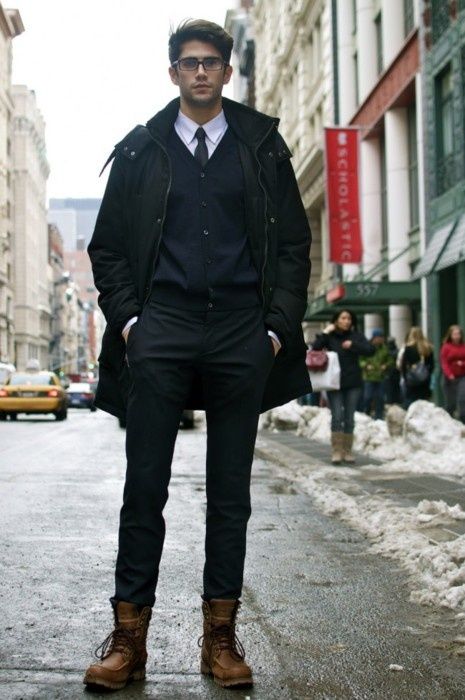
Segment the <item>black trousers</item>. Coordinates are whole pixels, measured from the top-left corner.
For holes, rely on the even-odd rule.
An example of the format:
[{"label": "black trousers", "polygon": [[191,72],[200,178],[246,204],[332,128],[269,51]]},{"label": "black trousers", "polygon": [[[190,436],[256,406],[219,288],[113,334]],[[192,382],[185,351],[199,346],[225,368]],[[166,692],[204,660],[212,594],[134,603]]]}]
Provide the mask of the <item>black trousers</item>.
[{"label": "black trousers", "polygon": [[173,452],[180,419],[192,382],[200,379],[203,388],[207,425],[206,488],[207,503],[203,598],[237,599],[241,594],[246,544],[246,530],[251,511],[250,496],[250,476],[260,408],[265,384],[274,360],[272,342],[265,329],[261,307],[229,311],[186,311],[148,301],[137,323],[130,330],[127,346],[127,355],[132,381],[128,405],[126,442],[127,470],[120,520],[115,599],[142,605],[153,605],[165,533],[163,510],[167,501]]}]

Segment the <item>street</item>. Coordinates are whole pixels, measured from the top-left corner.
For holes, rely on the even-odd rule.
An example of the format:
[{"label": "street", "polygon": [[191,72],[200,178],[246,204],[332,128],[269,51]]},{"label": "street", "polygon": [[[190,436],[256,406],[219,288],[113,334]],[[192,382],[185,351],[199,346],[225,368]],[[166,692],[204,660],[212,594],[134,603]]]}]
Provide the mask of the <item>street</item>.
[{"label": "street", "polygon": [[[169,502],[166,510],[167,532],[160,581],[148,640],[149,656],[147,682],[133,685],[117,694],[123,698],[219,698],[300,699],[423,698],[460,699],[465,697],[464,657],[451,652],[458,624],[451,612],[408,603],[409,588],[404,574],[394,562],[372,554],[364,537],[345,525],[318,512],[311,499],[292,483],[292,464],[288,464],[288,481],[279,476],[272,462],[256,459],[253,475],[253,503],[242,610],[239,615],[238,633],[256,676],[253,691],[224,691],[199,674],[200,601],[203,554],[205,432],[202,427],[179,433],[174,460]],[[47,417],[23,418],[0,425],[0,455],[1,599],[0,698],[11,700],[22,698],[75,698],[87,696],[81,679],[93,651],[111,630],[111,611],[108,599],[112,594],[118,518],[124,478],[124,432],[109,414],[72,409],[66,421],[60,423]]]}]

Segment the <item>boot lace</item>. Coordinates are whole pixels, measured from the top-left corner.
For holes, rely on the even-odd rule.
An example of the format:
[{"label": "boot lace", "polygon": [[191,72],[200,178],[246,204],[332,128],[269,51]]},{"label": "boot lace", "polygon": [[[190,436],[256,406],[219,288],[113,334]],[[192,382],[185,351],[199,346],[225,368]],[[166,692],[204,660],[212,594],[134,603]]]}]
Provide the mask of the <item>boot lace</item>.
[{"label": "boot lace", "polygon": [[120,652],[125,657],[136,651],[136,642],[133,630],[129,630],[120,626],[116,627],[96,649],[94,653],[98,659],[103,660],[116,651]]},{"label": "boot lace", "polygon": [[[234,625],[224,625],[212,626],[210,631],[211,649],[215,649],[215,655],[218,656],[222,650],[229,650],[239,661],[243,661],[245,658],[245,651],[243,646],[236,634]],[[202,646],[205,635],[202,635],[198,640],[199,647]]]}]

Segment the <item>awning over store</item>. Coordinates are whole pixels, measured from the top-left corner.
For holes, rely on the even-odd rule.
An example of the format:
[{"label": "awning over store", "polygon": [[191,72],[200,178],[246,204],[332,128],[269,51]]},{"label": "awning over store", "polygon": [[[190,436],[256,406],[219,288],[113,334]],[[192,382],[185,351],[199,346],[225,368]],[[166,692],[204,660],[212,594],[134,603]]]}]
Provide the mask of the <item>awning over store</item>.
[{"label": "awning over store", "polygon": [[435,266],[434,271],[439,271],[456,264],[465,259],[465,213],[458,221],[455,226],[446,246]]},{"label": "awning over store", "polygon": [[339,308],[347,307],[357,313],[379,313],[392,305],[413,305],[420,302],[421,294],[419,281],[403,281],[399,282],[385,281],[354,281],[339,284],[325,294],[315,299],[308,305],[305,317],[306,321],[324,320],[330,318],[335,311]]},{"label": "awning over store", "polygon": [[425,252],[422,258],[414,272],[413,279],[418,279],[456,264],[465,258],[465,213],[461,218],[450,222],[436,231],[427,245]]}]

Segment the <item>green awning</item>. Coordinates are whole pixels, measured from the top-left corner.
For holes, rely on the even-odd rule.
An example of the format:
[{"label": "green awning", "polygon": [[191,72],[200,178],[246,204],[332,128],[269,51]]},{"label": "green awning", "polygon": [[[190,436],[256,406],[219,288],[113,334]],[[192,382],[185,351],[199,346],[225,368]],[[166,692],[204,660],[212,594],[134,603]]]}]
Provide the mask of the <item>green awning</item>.
[{"label": "green awning", "polygon": [[435,266],[434,271],[436,272],[456,264],[465,259],[465,213],[456,224],[452,234],[445,248]]},{"label": "green awning", "polygon": [[393,305],[412,305],[419,304],[421,299],[420,282],[416,281],[401,281],[397,282],[389,281],[363,281],[345,282],[337,285],[326,294],[318,297],[309,303],[305,317],[306,321],[324,320],[330,318],[338,308],[348,307],[355,312],[362,313],[378,313]]},{"label": "green awning", "polygon": [[416,280],[456,264],[465,258],[465,213],[461,218],[450,222],[436,231],[427,245],[425,252],[414,272],[412,278]]}]

